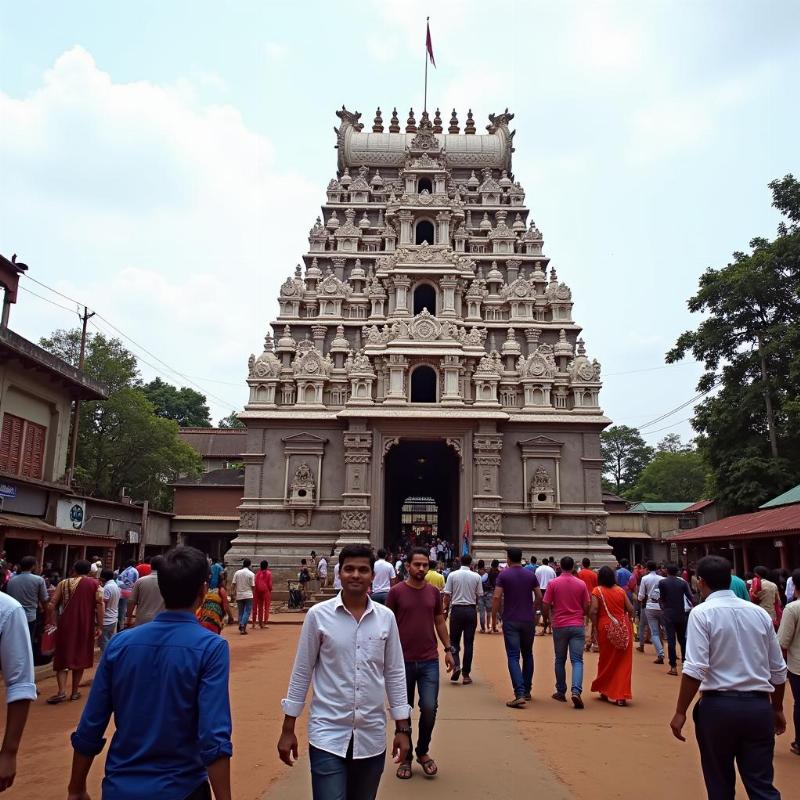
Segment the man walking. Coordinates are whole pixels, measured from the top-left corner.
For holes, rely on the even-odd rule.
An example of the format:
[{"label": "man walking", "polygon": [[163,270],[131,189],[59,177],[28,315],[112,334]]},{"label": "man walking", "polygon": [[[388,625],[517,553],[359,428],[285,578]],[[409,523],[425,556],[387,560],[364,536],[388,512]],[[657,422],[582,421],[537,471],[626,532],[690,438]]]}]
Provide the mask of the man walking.
[{"label": "man walking", "polygon": [[163,561],[163,556],[155,556],[148,565],[150,572],[143,577],[139,578],[134,585],[128,605],[127,610],[126,628],[134,626],[133,618],[135,613],[135,623],[137,627],[150,622],[165,608],[163,598],[159,586],[158,571]]},{"label": "man walking", "polygon": [[[594,588],[598,587],[598,579],[597,574],[591,567],[591,560],[587,557],[583,557],[581,569],[577,572],[577,577],[585,583],[590,599]],[[586,615],[584,623],[585,626],[590,626],[589,636],[585,644],[585,651],[588,652],[593,649],[595,653],[598,652],[599,647],[595,636],[593,639],[594,631],[591,627],[590,619]]]},{"label": "man walking", "polygon": [[324,554],[322,554],[319,559],[317,565],[317,573],[321,590],[327,586],[328,565],[328,561]]},{"label": "man walking", "polygon": [[[522,550],[517,547],[507,548],[507,567],[498,574],[496,581],[492,609],[492,628],[496,630],[497,616],[503,603],[503,638],[508,661],[508,666],[515,697],[505,704],[511,708],[523,708],[526,701],[530,701],[534,668],[533,645],[535,632],[534,609],[540,607],[542,596],[535,573],[522,568]],[[520,657],[523,663],[520,669]]]},{"label": "man walking", "polygon": [[680,645],[682,660],[686,659],[686,628],[688,619],[686,607],[691,608],[693,604],[691,593],[687,582],[678,577],[678,567],[674,563],[667,566],[667,577],[660,580],[659,584],[660,604],[667,637],[669,669],[668,675],[677,675],[676,637]]},{"label": "man walking", "polygon": [[[460,568],[451,572],[447,578],[444,590],[444,613],[450,612],[450,638],[453,646],[454,666],[450,680],[456,683],[463,672],[463,685],[472,684],[471,673],[475,633],[477,629],[477,609],[478,599],[483,593],[481,577],[470,569],[471,556],[467,554],[461,557]],[[464,639],[464,654],[463,663],[459,660],[462,634]]]},{"label": "man walking", "polygon": [[19,572],[11,577],[7,584],[6,589],[7,594],[19,602],[24,609],[28,625],[32,649],[36,650],[34,644],[35,640],[37,616],[38,611],[45,611],[49,598],[44,579],[32,572],[37,562],[35,556],[26,556],[21,559],[19,566]]},{"label": "man walking", "polygon": [[386,559],[387,552],[383,549],[380,549],[376,552],[378,557],[374,565],[374,575],[371,599],[375,602],[385,605],[388,594],[396,577],[396,572],[394,568]]},{"label": "man walking", "polygon": [[116,635],[118,622],[118,608],[121,591],[114,578],[113,570],[104,567],[100,572],[100,583],[103,594],[104,610],[103,625],[98,644],[101,654],[104,652],[112,636]]},{"label": "man walking", "polygon": [[[546,557],[542,562],[535,570],[536,577],[539,587],[542,592],[546,591],[548,583],[556,577],[556,573]],[[541,610],[542,624],[542,634],[546,634],[550,625],[550,619],[546,609],[543,606]]]},{"label": "man walking", "polygon": [[298,741],[295,732],[296,718],[302,713],[309,687],[313,683],[313,693],[308,730],[313,800],[375,800],[385,761],[386,722],[384,702],[388,697],[389,713],[396,724],[392,754],[396,764],[405,762],[410,746],[410,709],[407,699],[403,654],[395,616],[388,608],[372,602],[367,593],[374,577],[374,556],[370,547],[354,544],[343,546],[339,556],[341,593],[310,608],[304,620],[287,694],[282,704],[285,717],[277,748],[282,761],[291,767],[298,754]]},{"label": "man walking", "polygon": [[116,728],[106,757],[102,796],[116,800],[140,800],[147,797],[193,800],[211,800],[210,780],[215,800],[231,800],[229,762],[231,755],[231,719],[228,692],[229,658],[227,641],[198,624],[194,613],[206,595],[209,569],[205,554],[192,547],[178,547],[165,554],[157,568],[159,585],[166,607],[150,624],[123,631],[111,639],[96,671],[91,691],[76,731],[72,734],[73,759],[68,791],[69,800],[87,800],[86,781],[93,761],[105,745],[104,734],[113,713]]},{"label": "man walking", "polygon": [[[439,662],[436,637],[440,640],[444,648],[446,668],[449,673],[454,667],[453,655],[444,615],[441,592],[424,579],[429,568],[429,555],[425,548],[416,548],[410,553],[408,565],[408,579],[391,587],[386,604],[395,614],[403,653],[408,701],[412,709],[416,690],[419,694],[419,729],[415,751],[417,760],[427,778],[437,775],[438,767],[428,753],[437,713],[439,685]],[[399,779],[409,779],[412,775],[411,750],[407,758],[398,768],[396,774]]]},{"label": "man walking", "polygon": [[674,736],[682,741],[687,709],[699,689],[702,697],[692,710],[708,800],[733,800],[735,793],[735,764],[748,796],[754,800],[781,800],[773,782],[774,736],[785,732],[786,724],[783,712],[783,700],[787,671],[771,619],[765,610],[752,603],[737,598],[730,589],[730,563],[720,556],[706,556],[697,563],[698,589],[704,601],[691,611],[687,633],[687,651],[675,713],[670,725]]},{"label": "man walking", "polygon": [[644,652],[645,633],[644,626],[645,620],[651,632],[651,639],[657,651],[657,657],[654,663],[659,664],[664,664],[664,652],[661,637],[662,610],[659,602],[660,594],[659,585],[662,578],[657,572],[657,564],[653,561],[647,561],[647,574],[642,578],[639,589],[638,598],[640,602],[639,643],[637,648],[639,652]]},{"label": "man walking", "polygon": [[247,634],[246,628],[252,609],[255,584],[255,575],[250,569],[251,561],[248,557],[242,561],[243,566],[234,575],[232,580],[234,597],[237,603],[239,632],[243,635]]},{"label": "man walking", "polygon": [[556,692],[551,696],[556,700],[566,703],[566,658],[569,651],[572,673],[571,699],[575,709],[584,709],[584,704],[581,697],[583,676],[583,651],[585,640],[585,632],[584,621],[589,609],[590,599],[586,584],[573,574],[574,560],[566,555],[560,561],[561,575],[549,582],[543,600],[544,607],[552,622],[552,630],[555,658]]}]

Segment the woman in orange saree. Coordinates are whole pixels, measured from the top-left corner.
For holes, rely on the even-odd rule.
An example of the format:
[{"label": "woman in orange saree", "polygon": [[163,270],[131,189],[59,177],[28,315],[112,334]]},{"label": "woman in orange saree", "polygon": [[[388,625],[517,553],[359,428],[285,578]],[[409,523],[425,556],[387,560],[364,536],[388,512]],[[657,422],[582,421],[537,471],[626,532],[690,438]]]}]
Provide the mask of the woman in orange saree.
[{"label": "woman in orange saree", "polygon": [[[593,634],[597,636],[600,651],[597,676],[591,686],[591,691],[600,693],[602,699],[613,702],[620,706],[625,706],[632,697],[631,690],[633,638],[631,621],[634,611],[630,601],[622,588],[616,585],[614,573],[607,565],[598,570],[598,586],[593,589],[589,614],[592,622]],[[627,630],[627,646],[621,650],[617,645],[623,641]],[[617,639],[616,645],[611,639]]]}]

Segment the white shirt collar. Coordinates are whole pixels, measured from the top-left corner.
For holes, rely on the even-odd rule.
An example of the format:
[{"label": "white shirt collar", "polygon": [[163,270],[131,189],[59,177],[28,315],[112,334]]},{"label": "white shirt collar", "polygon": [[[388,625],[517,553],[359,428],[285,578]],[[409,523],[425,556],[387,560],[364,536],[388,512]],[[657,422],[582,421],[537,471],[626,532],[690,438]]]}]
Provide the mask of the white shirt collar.
[{"label": "white shirt collar", "polygon": [[732,590],[727,589],[723,590],[717,590],[711,593],[707,596],[706,601],[713,599],[719,599],[735,597],[735,594]]},{"label": "white shirt collar", "polygon": [[[352,616],[351,612],[347,609],[342,600],[343,593],[341,590],[336,596],[334,605],[335,609],[344,608],[345,611]],[[373,612],[374,608],[374,604],[368,594],[367,597],[367,605],[364,614],[361,619],[368,614]]]}]

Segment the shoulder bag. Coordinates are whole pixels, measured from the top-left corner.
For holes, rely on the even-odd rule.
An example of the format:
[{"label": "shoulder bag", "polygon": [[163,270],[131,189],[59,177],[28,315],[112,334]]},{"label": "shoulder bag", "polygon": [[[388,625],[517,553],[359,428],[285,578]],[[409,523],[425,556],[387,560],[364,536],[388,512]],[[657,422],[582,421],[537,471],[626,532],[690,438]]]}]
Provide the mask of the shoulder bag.
[{"label": "shoulder bag", "polygon": [[602,588],[600,588],[599,592],[606,613],[611,623],[606,631],[606,635],[609,641],[615,649],[622,650],[627,650],[630,643],[630,632],[624,620],[617,620],[609,611],[604,596]]}]

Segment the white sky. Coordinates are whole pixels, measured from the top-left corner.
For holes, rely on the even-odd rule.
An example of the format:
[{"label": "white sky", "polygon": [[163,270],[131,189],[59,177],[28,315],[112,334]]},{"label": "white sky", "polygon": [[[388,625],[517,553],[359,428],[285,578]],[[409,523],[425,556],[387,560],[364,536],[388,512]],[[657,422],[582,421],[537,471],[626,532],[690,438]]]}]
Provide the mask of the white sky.
[{"label": "white sky", "polygon": [[[377,104],[388,114],[421,108],[425,18],[429,13],[437,68],[429,72],[429,107],[458,111],[462,123],[470,106],[482,131],[488,113],[508,107],[517,115],[514,166],[559,277],[571,286],[589,353],[603,364],[602,406],[616,422],[641,426],[693,396],[699,368],[693,364],[664,367],[663,354],[693,321],[684,306],[704,268],[723,265],[755,235],[773,236],[778,219],[770,204],[767,181],[800,170],[797,141],[800,7],[796,2],[510,2],[488,6],[473,0],[321,3],[218,2],[54,3],[0,1],[0,252],[27,262],[32,276],[89,306],[135,342],[143,371],[185,386],[187,376],[208,395],[214,420],[245,403],[247,356],[260,350],[267,322],[276,316],[278,287],[299,260],[335,166],[334,111],[344,103],[370,123]],[[78,321],[74,313],[22,292],[10,326],[32,340]],[[688,408],[643,431],[652,443],[672,431],[691,437]],[[71,309],[72,304],[27,281],[23,285]]]}]

